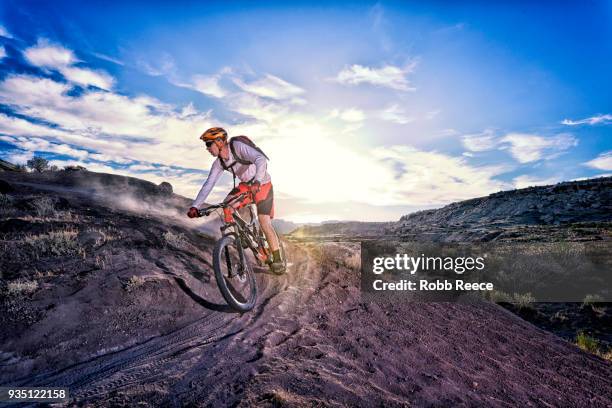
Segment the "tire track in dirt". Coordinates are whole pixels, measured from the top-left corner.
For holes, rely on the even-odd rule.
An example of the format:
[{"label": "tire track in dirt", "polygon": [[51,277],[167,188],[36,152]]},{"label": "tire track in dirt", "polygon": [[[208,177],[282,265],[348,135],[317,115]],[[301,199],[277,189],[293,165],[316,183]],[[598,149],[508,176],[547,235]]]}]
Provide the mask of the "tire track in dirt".
[{"label": "tire track in dirt", "polygon": [[[105,396],[123,389],[152,384],[178,372],[188,372],[198,361],[197,355],[205,355],[204,349],[213,345],[220,346],[235,356],[245,355],[243,361],[235,361],[236,365],[255,362],[251,355],[235,349],[245,347],[242,343],[231,338],[240,335],[243,339],[262,333],[258,332],[270,322],[266,312],[271,302],[278,302],[279,294],[285,292],[292,295],[296,292],[295,287],[289,290],[289,282],[298,283],[298,279],[291,274],[294,269],[302,269],[305,262],[303,259],[298,268],[290,267],[288,273],[280,277],[267,273],[258,273],[258,303],[252,312],[242,315],[215,312],[211,312],[194,323],[168,334],[150,339],[144,343],[65,368],[59,371],[45,373],[15,382],[22,386],[45,386],[68,387],[72,397],[79,401],[103,401]],[[182,384],[178,380],[175,387],[180,388]],[[208,361],[203,365],[211,365]]]},{"label": "tire track in dirt", "polygon": [[[151,339],[144,343],[107,355],[63,369],[59,372],[45,373],[21,382],[14,382],[22,386],[46,386],[69,387],[73,396],[87,395],[86,389],[98,389],[96,384],[106,382],[116,374],[124,372],[133,373],[133,378],[139,374],[162,367],[167,362],[178,357],[181,353],[193,348],[204,347],[223,337],[223,329],[229,327],[235,318],[230,315],[211,313],[194,323],[168,334]],[[120,384],[123,380],[115,383]]]}]

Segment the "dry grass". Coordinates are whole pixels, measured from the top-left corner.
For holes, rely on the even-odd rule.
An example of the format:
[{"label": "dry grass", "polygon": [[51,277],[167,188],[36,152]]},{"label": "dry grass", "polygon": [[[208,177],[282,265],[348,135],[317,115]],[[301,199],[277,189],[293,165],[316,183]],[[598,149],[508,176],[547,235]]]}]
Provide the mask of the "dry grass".
[{"label": "dry grass", "polygon": [[512,303],[512,296],[505,292],[496,290],[492,290],[488,295],[490,300],[491,301],[495,303]]},{"label": "dry grass", "polygon": [[316,401],[308,401],[309,403],[302,397],[294,394],[286,390],[282,389],[275,389],[270,392],[268,392],[262,395],[261,400],[266,402],[273,407],[278,408],[286,407],[307,406],[320,406],[314,402]]},{"label": "dry grass", "polygon": [[84,255],[84,250],[79,244],[76,239],[78,232],[75,230],[61,230],[38,235],[27,235],[24,240],[29,249],[36,258],[47,256]]},{"label": "dry grass", "polygon": [[361,255],[360,251],[355,251],[345,258],[344,262],[346,266],[350,269],[357,271],[361,269]]},{"label": "dry grass", "polygon": [[184,249],[188,244],[188,242],[184,234],[182,233],[176,234],[170,231],[168,231],[162,235],[166,243],[173,247],[180,249]]},{"label": "dry grass", "polygon": [[36,213],[38,217],[45,218],[50,217],[54,217],[56,212],[55,209],[54,201],[48,197],[41,197],[34,200],[32,204]]},{"label": "dry grass", "polygon": [[127,282],[124,287],[126,291],[130,292],[142,286],[146,282],[145,278],[139,276],[133,275]]},{"label": "dry grass", "polygon": [[590,295],[586,295],[583,301],[583,305],[586,306],[594,306],[598,303],[600,302],[604,302],[604,300],[600,295],[596,295],[588,294]]},{"label": "dry grass", "polygon": [[529,309],[533,307],[532,305],[536,300],[531,293],[520,294],[520,293],[509,294],[503,291],[493,290],[488,295],[489,300],[495,303],[509,303],[513,304],[520,309]]},{"label": "dry grass", "polygon": [[576,345],[581,349],[591,353],[596,353],[599,348],[599,342],[594,338],[589,336],[583,332],[579,332],[576,338]]},{"label": "dry grass", "polygon": [[601,346],[599,342],[596,338],[592,337],[581,331],[577,335],[575,343],[579,348],[585,351],[596,355],[608,361],[612,361],[612,349],[608,349],[606,352],[599,347]]},{"label": "dry grass", "polygon": [[38,282],[34,281],[26,280],[16,280],[8,283],[7,288],[9,295],[17,296],[22,295],[27,295],[35,292],[39,288]]},{"label": "dry grass", "polygon": [[512,303],[520,309],[528,309],[533,308],[532,303],[534,303],[536,299],[533,297],[531,293],[520,294],[518,293],[514,293],[513,297],[513,301]]}]

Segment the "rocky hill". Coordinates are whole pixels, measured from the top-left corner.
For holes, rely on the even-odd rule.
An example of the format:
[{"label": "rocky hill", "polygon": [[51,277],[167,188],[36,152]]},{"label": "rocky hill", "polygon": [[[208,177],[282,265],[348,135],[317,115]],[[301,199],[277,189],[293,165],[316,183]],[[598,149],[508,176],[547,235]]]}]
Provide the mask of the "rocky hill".
[{"label": "rocky hill", "polygon": [[[197,222],[189,224],[183,214],[188,200],[152,183],[132,178],[84,171],[73,172],[60,171],[40,173],[0,173],[0,319],[3,329],[0,333],[0,361],[3,365],[0,381],[53,366],[69,364],[130,345],[175,328],[199,317],[201,306],[194,302],[180,287],[200,288],[202,294],[215,290],[216,286],[205,287],[211,278],[209,261],[214,241],[195,227]],[[197,271],[198,280],[185,271]]]},{"label": "rocky hill", "polygon": [[404,216],[391,228],[386,233],[406,239],[427,237],[435,240],[456,241],[472,241],[548,239],[597,239],[610,237],[610,224],[612,220],[612,177],[601,178],[561,183],[551,186],[533,187],[496,193],[487,196],[454,203],[439,209],[422,211]]}]

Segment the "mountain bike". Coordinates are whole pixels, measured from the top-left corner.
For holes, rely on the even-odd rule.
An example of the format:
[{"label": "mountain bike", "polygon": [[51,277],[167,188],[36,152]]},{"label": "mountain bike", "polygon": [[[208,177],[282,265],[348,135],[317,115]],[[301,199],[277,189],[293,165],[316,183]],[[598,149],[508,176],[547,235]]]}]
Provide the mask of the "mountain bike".
[{"label": "mountain bike", "polygon": [[[199,216],[209,216],[214,210],[232,208],[232,222],[225,221],[220,228],[222,236],[216,243],[213,252],[213,268],[218,286],[224,298],[231,307],[237,311],[244,312],[251,310],[255,306],[257,295],[257,284],[251,263],[247,257],[247,250],[251,251],[257,264],[261,267],[272,264],[272,251],[259,223],[257,216],[256,204],[252,203],[247,205],[250,219],[247,221],[239,212],[234,210],[232,204],[251,196],[249,191],[237,195],[225,202],[207,207],[199,210]],[[284,246],[275,230],[279,246],[282,262],[286,270],[287,262]]]}]

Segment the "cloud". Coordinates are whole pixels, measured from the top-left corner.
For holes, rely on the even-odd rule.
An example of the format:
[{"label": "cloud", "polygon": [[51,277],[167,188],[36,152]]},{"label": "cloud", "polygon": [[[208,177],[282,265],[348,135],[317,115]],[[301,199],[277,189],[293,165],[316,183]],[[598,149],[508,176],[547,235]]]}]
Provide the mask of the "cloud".
[{"label": "cloud", "polygon": [[513,181],[514,187],[518,189],[534,186],[540,186],[556,184],[562,180],[558,177],[538,178],[527,175],[521,175],[514,178]]},{"label": "cloud", "polygon": [[261,98],[251,94],[245,93],[240,94],[234,94],[227,103],[228,108],[233,111],[241,114],[246,115],[263,122],[271,123],[283,116],[287,116],[289,112],[289,107],[285,104],[278,103],[275,101],[264,100]]},{"label": "cloud", "polygon": [[133,160],[127,159],[124,157],[116,155],[111,155],[99,153],[90,153],[88,157],[89,159],[102,162],[112,162],[120,164],[127,164],[133,162]]},{"label": "cloud", "polygon": [[91,90],[75,96],[68,93],[70,86],[50,79],[24,75],[13,75],[0,82],[0,103],[10,104],[16,113],[35,119],[43,119],[51,122],[55,126],[34,123],[0,114],[0,132],[15,136],[47,136],[71,145],[77,145],[101,154],[132,160],[169,164],[182,163],[195,168],[202,166],[202,156],[206,155],[205,150],[194,150],[198,136],[203,129],[213,124],[207,112],[193,112],[188,116],[183,116],[183,109],[178,110],[151,97],[143,96],[132,98],[111,92]]},{"label": "cloud", "polygon": [[10,38],[8,39],[13,38],[13,37],[3,25],[0,25],[0,35],[1,37]]},{"label": "cloud", "polygon": [[335,109],[330,112],[329,117],[334,118],[338,118],[346,122],[360,122],[364,121],[366,117],[364,112],[362,110],[355,108],[349,108],[343,110]]},{"label": "cloud", "polygon": [[144,171],[154,171],[158,169],[154,166],[150,165],[136,164],[137,165],[132,165],[127,168],[132,171],[139,171],[137,172]]},{"label": "cloud", "polygon": [[61,73],[67,80],[76,84],[84,86],[95,86],[102,89],[111,89],[114,84],[114,79],[108,74],[103,71],[87,69],[75,66],[76,63],[80,62],[75,56],[73,51],[57,45],[52,45],[46,40],[39,40],[36,45],[25,50],[24,54],[27,60],[33,65],[43,68],[54,69]]},{"label": "cloud", "polygon": [[4,46],[0,46],[0,59],[2,59],[6,57],[7,56],[6,51]]},{"label": "cloud", "polygon": [[169,76],[169,82],[177,86],[194,90],[208,96],[211,96],[217,98],[222,98],[227,96],[230,92],[230,91],[221,85],[221,81],[227,76],[232,74],[233,70],[229,67],[223,67],[221,70],[214,74],[208,75],[198,74],[194,75],[187,81],[178,79],[176,74],[171,73]]},{"label": "cloud", "polygon": [[20,151],[20,152],[11,153],[5,157],[5,160],[11,163],[16,164],[21,164],[23,165],[27,163],[27,161],[34,157],[34,153],[32,152],[24,152]]},{"label": "cloud", "polygon": [[600,124],[604,125],[608,124],[612,124],[612,114],[602,114],[594,116],[585,119],[577,120],[564,119],[561,123],[565,125],[572,126],[587,124],[590,125],[595,125]]},{"label": "cloud", "polygon": [[192,83],[189,87],[203,94],[212,96],[217,98],[221,98],[227,95],[229,91],[227,91],[220,86],[219,82],[222,76],[218,74],[216,75],[207,76],[203,75],[196,75],[192,77]]},{"label": "cloud", "polygon": [[553,137],[543,137],[538,135],[517,133],[511,133],[500,139],[500,143],[508,143],[511,155],[520,163],[527,163],[543,159],[551,159],[556,157],[568,149],[577,145],[579,141],[571,135],[567,134],[560,134]]},{"label": "cloud", "polygon": [[77,84],[86,86],[88,85],[92,85],[102,89],[111,89],[114,84],[114,79],[106,73],[102,71],[95,71],[87,69],[71,67],[67,67],[60,70],[66,79]]},{"label": "cloud", "polygon": [[95,57],[106,61],[111,62],[117,65],[123,66],[125,65],[122,61],[118,59],[105,54],[93,52],[91,55],[95,56]]},{"label": "cloud", "polygon": [[468,150],[472,152],[479,152],[486,151],[494,149],[497,145],[497,141],[495,135],[493,131],[488,129],[480,133],[464,135],[461,139],[464,147]]},{"label": "cloud", "polygon": [[25,58],[33,65],[41,67],[60,69],[67,67],[77,62],[79,62],[72,51],[60,46],[50,44],[47,40],[41,39],[36,45],[25,50],[24,53]]},{"label": "cloud", "polygon": [[385,11],[380,3],[376,3],[369,11],[368,15],[371,21],[371,27],[374,34],[374,38],[377,38],[380,45],[381,49],[387,52],[391,51],[393,47],[393,42],[390,35],[388,33],[390,25],[385,16]]},{"label": "cloud", "polygon": [[[3,134],[17,136],[51,136],[60,137],[67,134],[61,130],[51,128],[47,126],[32,123],[20,118],[15,117],[11,117],[0,112],[0,134]],[[0,139],[4,140],[5,136],[1,136]]]},{"label": "cloud", "polygon": [[149,63],[143,60],[137,62],[138,67],[145,73],[151,76],[162,76],[167,75],[172,77],[175,76],[176,70],[176,64],[173,58],[167,53],[163,53],[157,60],[156,64]]},{"label": "cloud", "polygon": [[385,87],[402,91],[413,91],[417,88],[412,87],[406,77],[409,73],[413,72],[417,62],[413,62],[403,68],[390,65],[386,65],[380,68],[373,68],[355,64],[349,67],[346,67],[341,71],[332,80],[344,85],[358,85],[364,83],[368,83],[377,86]]},{"label": "cloud", "polygon": [[433,110],[435,111],[430,111],[425,114],[424,119],[426,120],[430,120],[436,117],[440,112],[440,110]]},{"label": "cloud", "polygon": [[564,133],[549,137],[532,134],[518,133],[509,133],[502,137],[496,136],[494,130],[488,129],[480,133],[465,135],[461,138],[463,145],[469,152],[465,155],[471,157],[471,152],[481,152],[493,150],[493,149],[504,150],[508,149],[513,158],[520,163],[529,163],[543,159],[548,160],[553,159],[578,144],[578,140],[570,134]]},{"label": "cloud", "polygon": [[82,149],[75,148],[69,145],[60,143],[53,143],[41,138],[11,137],[3,136],[1,140],[10,143],[22,150],[26,150],[30,152],[46,152],[64,155],[83,160],[89,157],[90,152]]},{"label": "cloud", "polygon": [[589,167],[601,170],[612,170],[612,151],[608,151],[598,155],[597,157],[583,164]]},{"label": "cloud", "polygon": [[415,119],[407,114],[403,108],[396,104],[392,104],[383,110],[378,115],[380,119],[387,121],[393,122],[399,124],[406,124],[414,121]]},{"label": "cloud", "polygon": [[234,83],[241,89],[246,92],[253,94],[257,96],[269,98],[277,100],[285,100],[294,98],[306,92],[301,88],[273,75],[267,74],[262,78],[249,83],[244,82],[238,78],[234,78]]},{"label": "cloud", "polygon": [[385,191],[376,191],[376,197],[386,197],[389,203],[419,205],[443,204],[489,194],[509,187],[502,181],[494,180],[497,176],[509,170],[504,166],[472,166],[462,157],[456,157],[436,152],[420,150],[409,146],[394,146],[376,149],[373,154],[381,161],[388,170],[393,170],[393,179],[380,180]]}]

